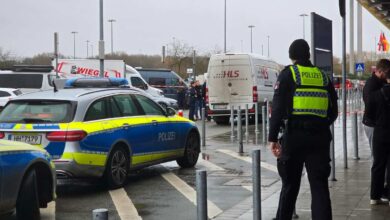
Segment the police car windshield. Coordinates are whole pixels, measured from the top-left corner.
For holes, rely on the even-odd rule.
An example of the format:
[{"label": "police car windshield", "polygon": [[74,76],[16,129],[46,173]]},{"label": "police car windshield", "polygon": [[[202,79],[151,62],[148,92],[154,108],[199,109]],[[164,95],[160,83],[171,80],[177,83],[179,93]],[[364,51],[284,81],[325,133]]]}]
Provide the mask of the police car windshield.
[{"label": "police car windshield", "polygon": [[38,124],[43,123],[67,123],[73,120],[73,114],[72,107],[70,102],[60,101],[40,101],[30,100],[28,101],[15,101],[8,104],[0,114],[0,122],[5,123],[34,123]]}]

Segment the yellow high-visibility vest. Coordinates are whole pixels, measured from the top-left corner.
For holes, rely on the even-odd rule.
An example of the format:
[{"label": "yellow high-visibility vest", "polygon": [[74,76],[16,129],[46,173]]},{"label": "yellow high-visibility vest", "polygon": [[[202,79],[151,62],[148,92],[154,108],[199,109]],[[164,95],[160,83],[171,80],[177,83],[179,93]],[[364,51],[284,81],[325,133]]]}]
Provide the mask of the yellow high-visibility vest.
[{"label": "yellow high-visibility vest", "polygon": [[316,67],[306,67],[298,65],[291,65],[290,68],[296,87],[293,98],[293,106],[292,115],[311,115],[318,116],[324,118],[327,116],[327,112],[329,104],[329,97],[328,92],[326,88],[329,82],[327,76],[323,73]]}]

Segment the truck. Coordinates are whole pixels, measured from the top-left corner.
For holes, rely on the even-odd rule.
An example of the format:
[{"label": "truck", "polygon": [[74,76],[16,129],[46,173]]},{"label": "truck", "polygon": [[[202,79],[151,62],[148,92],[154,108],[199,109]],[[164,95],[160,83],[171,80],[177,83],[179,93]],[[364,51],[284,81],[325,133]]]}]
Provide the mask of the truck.
[{"label": "truck", "polygon": [[274,89],[281,67],[272,60],[256,54],[234,53],[228,53],[226,54],[216,54],[211,56],[208,67],[206,94],[206,105],[208,105],[208,116],[212,117],[217,124],[228,124],[230,120],[230,114],[232,105],[237,110],[239,106],[243,111],[248,104],[249,117],[253,121],[255,112],[255,105],[262,105],[267,101],[271,102],[273,97]]},{"label": "truck", "polygon": [[[163,96],[163,91],[157,88],[152,87],[143,79],[141,75],[137,70],[130,66],[125,64],[124,60],[104,60],[104,72],[103,76],[106,77],[124,78],[128,80],[130,86],[138,88],[143,90],[150,95],[156,97]],[[81,77],[99,77],[100,73],[100,60],[96,59],[59,59],[56,69],[60,77],[66,78]],[[56,67],[55,61],[51,64]]]}]

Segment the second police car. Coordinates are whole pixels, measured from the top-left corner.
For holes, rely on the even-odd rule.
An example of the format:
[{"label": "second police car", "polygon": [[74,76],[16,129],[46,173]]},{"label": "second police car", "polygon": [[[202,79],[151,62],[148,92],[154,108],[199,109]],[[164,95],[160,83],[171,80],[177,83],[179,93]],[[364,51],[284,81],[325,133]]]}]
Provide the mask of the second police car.
[{"label": "second police car", "polygon": [[181,167],[192,167],[196,164],[200,151],[200,134],[194,122],[176,115],[174,110],[170,108],[164,109],[154,101],[137,91],[127,88],[105,88],[106,84],[116,86],[126,83],[122,80],[108,79],[83,79],[71,80],[69,85],[74,88],[45,91],[28,94],[14,99],[7,104],[0,116],[0,136],[4,139],[24,142],[43,147],[50,153],[56,166],[57,178],[103,177],[110,188],[117,188],[124,184],[127,176],[131,170],[175,159]]}]

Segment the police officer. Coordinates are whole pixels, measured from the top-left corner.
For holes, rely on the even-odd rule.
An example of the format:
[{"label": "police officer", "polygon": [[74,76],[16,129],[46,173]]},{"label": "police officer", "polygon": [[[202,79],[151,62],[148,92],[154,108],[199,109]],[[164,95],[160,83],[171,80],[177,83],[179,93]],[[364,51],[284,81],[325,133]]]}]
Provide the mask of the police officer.
[{"label": "police officer", "polygon": [[[270,121],[270,129],[268,139],[270,143],[270,148],[277,160],[278,171],[282,181],[282,187],[277,216],[277,220],[291,220],[297,197],[299,190],[303,167],[305,164],[311,188],[312,200],[312,220],[328,220],[332,219],[331,203],[329,194],[328,183],[328,178],[330,174],[330,151],[331,133],[329,127],[336,119],[338,114],[337,101],[337,96],[334,88],[329,78],[310,62],[310,49],[308,43],[302,39],[298,39],[293,42],[289,49],[289,56],[293,63],[293,65],[288,66],[281,72],[275,85],[274,92],[272,114]],[[280,127],[285,123],[285,128],[281,145],[277,143]]]}]

